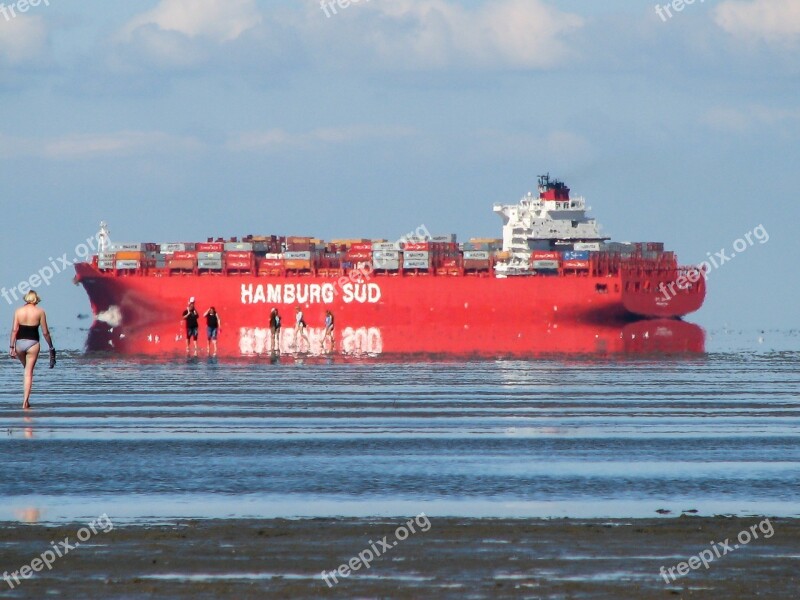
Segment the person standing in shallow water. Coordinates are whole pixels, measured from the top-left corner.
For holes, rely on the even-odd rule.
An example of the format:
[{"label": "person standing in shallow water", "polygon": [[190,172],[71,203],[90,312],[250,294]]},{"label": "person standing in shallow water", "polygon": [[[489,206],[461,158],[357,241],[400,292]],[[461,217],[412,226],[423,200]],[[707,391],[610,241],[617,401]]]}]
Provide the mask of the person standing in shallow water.
[{"label": "person standing in shallow water", "polygon": [[217,353],[217,343],[218,335],[221,329],[221,320],[215,308],[212,305],[204,314],[207,325],[207,354],[212,357],[211,350],[213,346],[213,356],[216,357]]},{"label": "person standing in shallow water", "polygon": [[10,354],[12,358],[18,358],[24,369],[24,381],[23,388],[24,392],[23,409],[30,409],[30,398],[33,380],[33,375],[40,351],[39,327],[50,348],[50,367],[55,367],[55,351],[47,322],[45,311],[37,306],[42,300],[35,291],[29,291],[24,298],[26,304],[15,311],[13,320],[10,344]]},{"label": "person standing in shallow water", "polygon": [[335,349],[335,331],[334,318],[333,313],[327,309],[325,319],[325,330],[322,342],[321,343],[321,351],[325,352],[324,351],[324,346],[326,341],[330,339],[331,347],[330,351],[333,352]]},{"label": "person standing in shallow water", "polygon": [[271,353],[280,353],[281,323],[281,318],[277,309],[273,307],[271,311],[269,324],[271,335]]},{"label": "person standing in shallow water", "polygon": [[300,345],[300,338],[305,339],[307,347],[311,350],[309,340],[306,331],[307,326],[300,306],[296,306],[296,313],[295,318],[296,318],[295,341],[295,352],[299,351]]},{"label": "person standing in shallow water", "polygon": [[189,299],[189,303],[182,315],[182,322],[185,322],[186,328],[186,353],[188,357],[190,353],[190,343],[193,339],[194,345],[194,356],[196,357],[198,353],[199,315],[195,307],[195,298],[193,297]]}]

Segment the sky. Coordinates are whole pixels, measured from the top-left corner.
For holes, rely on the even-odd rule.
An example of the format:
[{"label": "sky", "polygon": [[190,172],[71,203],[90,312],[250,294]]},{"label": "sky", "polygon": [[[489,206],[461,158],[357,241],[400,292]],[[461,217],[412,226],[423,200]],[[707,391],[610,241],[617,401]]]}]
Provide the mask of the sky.
[{"label": "sky", "polygon": [[[8,290],[65,254],[70,261],[105,219],[114,241],[185,241],[250,233],[396,239],[422,225],[434,233],[500,237],[501,220],[491,212],[493,202],[516,203],[547,172],[566,181],[576,195],[585,196],[604,233],[618,241],[662,241],[689,265],[724,251],[727,261],[711,271],[706,305],[688,319],[707,328],[797,328],[798,216],[800,110],[800,4],[795,0],[700,0],[678,11],[635,0],[371,0],[322,6],[315,0],[140,0],[136,2],[42,0],[26,9],[6,0],[0,18],[0,285]],[[71,323],[90,308],[85,294],[71,283],[73,272],[63,272],[38,289],[53,325]],[[13,306],[0,297],[0,332],[10,329]]]}]

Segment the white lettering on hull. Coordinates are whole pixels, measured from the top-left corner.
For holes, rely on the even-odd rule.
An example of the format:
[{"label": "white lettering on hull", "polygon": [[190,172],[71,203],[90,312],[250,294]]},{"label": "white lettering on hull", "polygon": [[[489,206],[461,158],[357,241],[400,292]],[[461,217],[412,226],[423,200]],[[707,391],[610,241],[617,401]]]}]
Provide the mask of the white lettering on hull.
[{"label": "white lettering on hull", "polygon": [[333,283],[317,284],[257,284],[241,284],[241,304],[328,304],[333,304],[340,292],[345,303],[377,304],[381,300],[382,292],[380,285],[375,283],[358,283],[348,282],[341,285],[341,293]]}]

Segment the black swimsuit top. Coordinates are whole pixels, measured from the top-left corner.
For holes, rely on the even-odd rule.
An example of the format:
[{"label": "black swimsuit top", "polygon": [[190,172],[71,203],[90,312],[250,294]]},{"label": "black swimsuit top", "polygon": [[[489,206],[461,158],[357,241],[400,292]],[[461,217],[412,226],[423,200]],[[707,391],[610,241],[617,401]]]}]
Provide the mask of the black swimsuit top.
[{"label": "black swimsuit top", "polygon": [[18,327],[17,340],[25,340],[40,341],[39,332],[39,325],[32,326],[19,324]]}]

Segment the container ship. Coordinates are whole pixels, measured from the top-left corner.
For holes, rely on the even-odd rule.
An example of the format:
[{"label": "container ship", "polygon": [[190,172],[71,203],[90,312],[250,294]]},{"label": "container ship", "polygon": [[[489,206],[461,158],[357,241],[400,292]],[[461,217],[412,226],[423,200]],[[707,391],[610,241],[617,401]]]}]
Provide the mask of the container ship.
[{"label": "container ship", "polygon": [[[421,355],[535,356],[549,353],[704,352],[703,330],[680,319],[701,307],[706,293],[705,275],[699,268],[680,266],[675,255],[656,242],[620,243],[603,236],[597,221],[589,216],[584,198],[572,197],[566,184],[546,175],[539,178],[538,194],[528,193],[516,204],[493,206],[502,223],[502,238],[474,238],[460,244],[455,235],[431,236],[424,226],[398,240],[341,239],[328,242],[310,237],[268,235],[226,239],[209,237],[205,242],[112,243],[106,225],[101,223],[98,254],[77,265],[75,281],[86,289],[94,316],[87,342],[87,350],[133,355],[185,354],[187,347],[180,316],[192,297],[201,316],[212,305],[222,319],[217,351],[220,356],[273,356],[277,354],[332,354],[352,356]],[[280,336],[272,336],[269,317],[276,308],[281,319]],[[328,310],[334,316],[333,336],[325,336],[325,320]],[[300,335],[296,320],[297,306],[302,312],[306,335]],[[200,348],[205,349],[205,324],[201,318]]]}]

